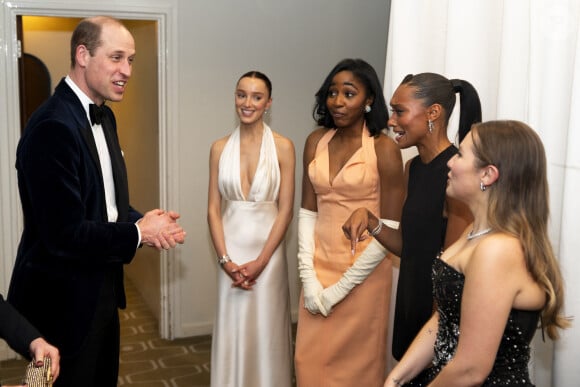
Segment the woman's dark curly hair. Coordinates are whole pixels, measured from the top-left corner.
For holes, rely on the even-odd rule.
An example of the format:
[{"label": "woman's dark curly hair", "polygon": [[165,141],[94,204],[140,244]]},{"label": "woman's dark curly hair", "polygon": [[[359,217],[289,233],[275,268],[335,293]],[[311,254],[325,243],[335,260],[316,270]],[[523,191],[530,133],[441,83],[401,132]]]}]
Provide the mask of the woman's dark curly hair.
[{"label": "woman's dark curly hair", "polygon": [[367,97],[372,97],[371,111],[365,114],[366,125],[369,131],[371,136],[378,136],[382,130],[387,126],[388,114],[382,87],[374,68],[362,59],[343,59],[332,69],[315,95],[316,99],[315,105],[313,111],[313,117],[318,125],[328,128],[335,128],[334,120],[328,111],[326,103],[331,83],[336,74],[343,71],[350,71],[365,86],[365,90]]}]

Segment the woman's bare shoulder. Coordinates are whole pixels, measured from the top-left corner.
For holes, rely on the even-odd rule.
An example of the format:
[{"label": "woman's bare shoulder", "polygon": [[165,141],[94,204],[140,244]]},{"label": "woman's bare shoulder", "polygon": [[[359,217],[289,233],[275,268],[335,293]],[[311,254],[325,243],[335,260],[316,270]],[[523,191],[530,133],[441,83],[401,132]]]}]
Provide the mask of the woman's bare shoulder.
[{"label": "woman's bare shoulder", "polygon": [[284,136],[277,132],[273,131],[272,130],[273,137],[277,147],[284,150],[293,150],[294,146],[293,141],[289,138]]},{"label": "woman's bare shoulder", "polygon": [[225,136],[214,141],[211,145],[212,152],[213,150],[217,150],[221,151],[224,147],[231,135],[232,134],[229,134]]},{"label": "woman's bare shoulder", "polygon": [[523,246],[518,238],[507,233],[499,232],[494,232],[484,237],[476,247],[472,256],[472,261],[479,266],[484,265],[499,271],[513,270],[518,267],[525,268],[525,260]]}]

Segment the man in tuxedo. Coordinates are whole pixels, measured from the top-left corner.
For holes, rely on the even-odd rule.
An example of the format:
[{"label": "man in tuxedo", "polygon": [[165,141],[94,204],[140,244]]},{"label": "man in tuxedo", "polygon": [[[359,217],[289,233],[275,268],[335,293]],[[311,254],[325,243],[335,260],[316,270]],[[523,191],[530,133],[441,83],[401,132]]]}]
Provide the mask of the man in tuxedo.
[{"label": "man in tuxedo", "polygon": [[99,16],[82,20],[73,33],[71,40],[71,70],[56,88],[54,93],[30,118],[18,146],[16,164],[20,197],[24,216],[24,226],[9,290],[8,301],[26,317],[61,352],[61,374],[54,386],[112,387],[117,385],[119,357],[119,327],[118,308],[124,308],[126,304],[123,280],[123,265],[130,263],[141,244],[167,249],[184,242],[185,234],[176,221],[180,215],[171,211],[153,210],[142,215],[130,206],[126,170],[118,138],[114,114],[104,101],[121,101],[131,74],[135,50],[134,38],[120,21],[109,17]]}]

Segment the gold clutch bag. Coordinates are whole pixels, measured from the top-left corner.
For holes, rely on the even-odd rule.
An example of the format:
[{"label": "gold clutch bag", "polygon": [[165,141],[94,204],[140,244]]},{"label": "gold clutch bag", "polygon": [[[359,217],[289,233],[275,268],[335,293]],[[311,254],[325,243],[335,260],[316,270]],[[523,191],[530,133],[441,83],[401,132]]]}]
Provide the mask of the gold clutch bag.
[{"label": "gold clutch bag", "polygon": [[26,372],[24,383],[29,387],[52,387],[53,383],[52,384],[51,365],[51,360],[49,357],[45,357],[43,362],[43,366],[37,367],[35,364],[34,360],[29,363],[27,367]]}]

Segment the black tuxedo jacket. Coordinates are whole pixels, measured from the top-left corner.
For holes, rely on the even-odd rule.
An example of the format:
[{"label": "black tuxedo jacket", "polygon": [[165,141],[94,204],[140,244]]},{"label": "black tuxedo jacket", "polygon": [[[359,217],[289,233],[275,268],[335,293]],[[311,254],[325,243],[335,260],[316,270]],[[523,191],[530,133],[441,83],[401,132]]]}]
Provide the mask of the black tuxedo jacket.
[{"label": "black tuxedo jacket", "polygon": [[91,127],[81,102],[63,79],[57,87],[54,94],[32,115],[19,142],[16,163],[19,190],[24,219],[24,226],[7,299],[46,337],[47,341],[58,347],[62,355],[73,354],[79,349],[88,332],[98,301],[107,303],[113,309],[126,307],[123,280],[123,264],[130,262],[135,254],[138,242],[138,232],[134,223],[142,216],[129,206],[126,171],[117,136],[115,117],[107,106],[105,117],[109,125],[103,124],[112,164],[119,215],[116,224],[107,221],[104,187],[99,159]]}]

